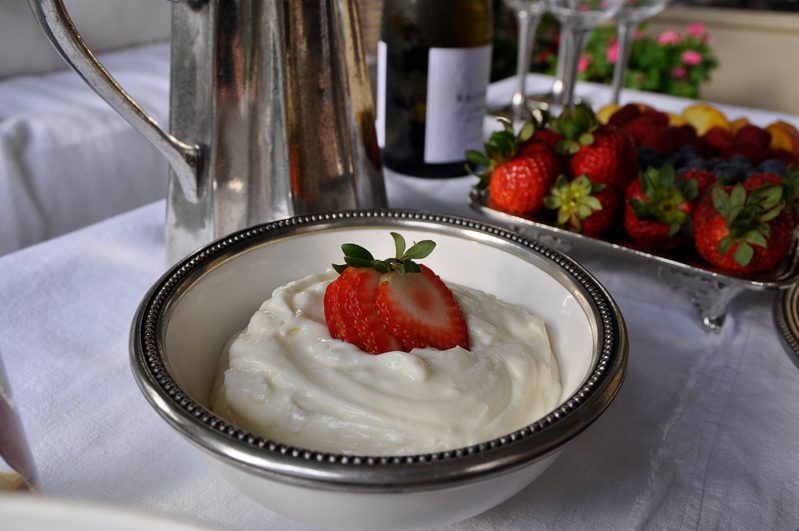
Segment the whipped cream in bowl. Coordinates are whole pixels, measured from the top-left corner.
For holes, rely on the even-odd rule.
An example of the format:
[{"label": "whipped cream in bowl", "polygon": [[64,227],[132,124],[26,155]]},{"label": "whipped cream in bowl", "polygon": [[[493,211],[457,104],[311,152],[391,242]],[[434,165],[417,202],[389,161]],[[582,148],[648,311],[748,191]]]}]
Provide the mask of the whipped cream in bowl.
[{"label": "whipped cream in bowl", "polygon": [[449,285],[465,315],[470,334],[471,350],[458,347],[443,351],[430,348],[370,355],[348,343],[330,337],[324,317],[323,300],[326,287],[337,275],[331,270],[323,274],[311,275],[277,288],[252,317],[246,329],[234,336],[223,352],[211,399],[212,409],[222,418],[263,437],[296,447],[341,454],[386,456],[424,454],[461,448],[485,442],[518,430],[545,416],[559,404],[562,390],[558,362],[552,350],[544,321],[520,306],[507,304],[484,292],[457,285]]},{"label": "whipped cream in bowl", "polygon": [[[628,345],[623,319],[611,297],[591,274],[569,258],[515,232],[466,218],[397,210],[379,210],[305,216],[259,226],[222,239],[197,251],[165,273],[144,297],[131,328],[131,363],[135,379],[153,408],[231,484],[266,507],[305,523],[331,529],[382,529],[429,528],[459,521],[495,506],[525,487],[551,465],[564,447],[602,414],[617,393],[626,372]],[[341,245],[351,241],[368,248],[377,256],[391,256],[389,231],[399,232],[409,241],[434,240],[438,247],[424,262],[451,287],[467,318],[471,350],[391,352],[372,356],[329,336],[319,300],[332,276],[327,268],[341,260]]]}]

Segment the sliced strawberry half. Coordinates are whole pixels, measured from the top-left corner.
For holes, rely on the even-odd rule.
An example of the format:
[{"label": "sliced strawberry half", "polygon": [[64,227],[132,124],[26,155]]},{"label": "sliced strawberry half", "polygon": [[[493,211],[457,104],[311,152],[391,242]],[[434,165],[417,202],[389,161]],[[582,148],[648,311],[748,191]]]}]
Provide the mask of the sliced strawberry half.
[{"label": "sliced strawberry half", "polygon": [[413,261],[430,255],[436,244],[429,240],[420,241],[406,250],[404,237],[392,232],[396,249],[396,257],[376,261],[369,251],[356,244],[342,244],[345,264],[332,266],[340,275],[327,288],[324,301],[325,317],[331,336],[352,343],[362,350],[375,354],[399,350],[408,352],[417,347],[448,349],[459,345],[469,350],[469,336],[462,310],[450,290],[439,277],[428,268]]},{"label": "sliced strawberry half", "polygon": [[346,290],[345,301],[345,308],[350,325],[356,329],[360,341],[363,345],[362,349],[374,353],[379,353],[403,349],[400,341],[388,333],[378,314],[376,303],[378,288],[381,282],[381,274],[373,268],[355,268],[353,274],[356,280],[353,289]]},{"label": "sliced strawberry half", "polygon": [[367,350],[359,336],[358,330],[347,314],[346,308],[347,302],[347,293],[353,291],[357,282],[356,268],[348,268],[335,280],[327,287],[324,299],[324,307],[326,323],[331,336],[354,345],[363,350]]},{"label": "sliced strawberry half", "polygon": [[459,346],[470,349],[468,330],[463,314],[451,291],[435,273],[424,265],[420,265],[421,273],[390,273],[383,275],[377,294],[377,307],[382,321],[389,333],[401,341],[405,350],[429,347],[444,350]]}]

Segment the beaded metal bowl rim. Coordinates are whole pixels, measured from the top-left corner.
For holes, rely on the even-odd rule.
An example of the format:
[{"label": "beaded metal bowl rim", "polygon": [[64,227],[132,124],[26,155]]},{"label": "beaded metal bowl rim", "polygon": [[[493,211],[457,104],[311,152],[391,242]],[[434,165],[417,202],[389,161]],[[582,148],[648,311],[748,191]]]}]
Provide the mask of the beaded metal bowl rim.
[{"label": "beaded metal bowl rim", "polygon": [[[628,352],[627,334],[623,319],[614,301],[594,277],[575,262],[561,253],[503,227],[467,218],[408,210],[385,209],[345,211],[305,215],[263,224],[229,235],[198,250],[170,269],[155,283],[142,300],[131,327],[130,360],[135,379],[147,399],[163,418],[198,448],[250,473],[288,483],[332,490],[403,492],[449,486],[478,478],[511,472],[543,459],[574,438],[592,423],[613,400],[625,376]],[[396,227],[398,222],[408,227],[457,234],[477,233],[491,238],[489,243],[523,257],[540,257],[556,266],[556,271],[572,283],[571,291],[582,303],[587,314],[598,318],[591,324],[597,337],[591,371],[579,388],[563,404],[543,418],[517,431],[487,442],[455,450],[420,455],[379,457],[342,455],[297,448],[266,439],[226,422],[183,392],[171,376],[163,351],[163,341],[170,301],[184,282],[254,244],[269,245],[268,238],[300,236],[306,232],[331,228]]]},{"label": "beaded metal bowl rim", "polygon": [[780,291],[774,300],[774,318],[776,326],[780,333],[780,339],[782,344],[793,363],[799,368],[799,284],[794,284],[789,288]]}]

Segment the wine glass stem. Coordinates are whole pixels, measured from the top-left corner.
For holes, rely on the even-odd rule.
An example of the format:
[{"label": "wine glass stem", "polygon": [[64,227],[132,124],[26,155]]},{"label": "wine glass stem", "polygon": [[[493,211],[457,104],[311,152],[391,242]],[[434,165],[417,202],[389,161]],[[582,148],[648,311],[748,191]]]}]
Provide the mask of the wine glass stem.
[{"label": "wine glass stem", "polygon": [[568,25],[563,25],[561,29],[561,38],[564,39],[566,48],[566,61],[564,69],[564,90],[559,104],[563,106],[572,105],[574,98],[574,90],[578,74],[578,66],[580,57],[583,55],[591,30],[587,29],[569,27]]},{"label": "wine glass stem", "polygon": [[534,44],[537,26],[539,25],[543,12],[538,12],[534,13],[527,9],[520,9],[516,11],[516,16],[518,31],[518,51],[516,80],[514,94],[512,100],[512,108],[514,115],[517,119],[524,119],[525,99],[526,92],[525,85],[526,76],[530,69],[531,57]]},{"label": "wine glass stem", "polygon": [[632,42],[635,34],[640,24],[636,22],[627,20],[619,20],[617,23],[618,51],[616,61],[614,68],[612,84],[612,96],[611,103],[618,104],[621,90],[624,85],[624,76],[629,63],[632,49]]},{"label": "wine glass stem", "polygon": [[567,44],[561,35],[560,45],[559,43],[555,80],[553,84],[551,92],[552,96],[552,102],[557,105],[559,105],[564,91],[564,86],[565,72],[568,54]]}]

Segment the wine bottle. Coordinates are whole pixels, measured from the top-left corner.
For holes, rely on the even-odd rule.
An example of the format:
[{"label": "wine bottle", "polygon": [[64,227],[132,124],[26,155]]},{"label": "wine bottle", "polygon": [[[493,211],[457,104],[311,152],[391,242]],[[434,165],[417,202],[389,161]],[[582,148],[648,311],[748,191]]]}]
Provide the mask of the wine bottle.
[{"label": "wine bottle", "polygon": [[486,90],[490,75],[493,22],[491,0],[385,0],[378,53],[377,98],[377,133],[384,165],[397,173],[420,177],[453,177],[467,175],[465,150],[482,148]]}]

